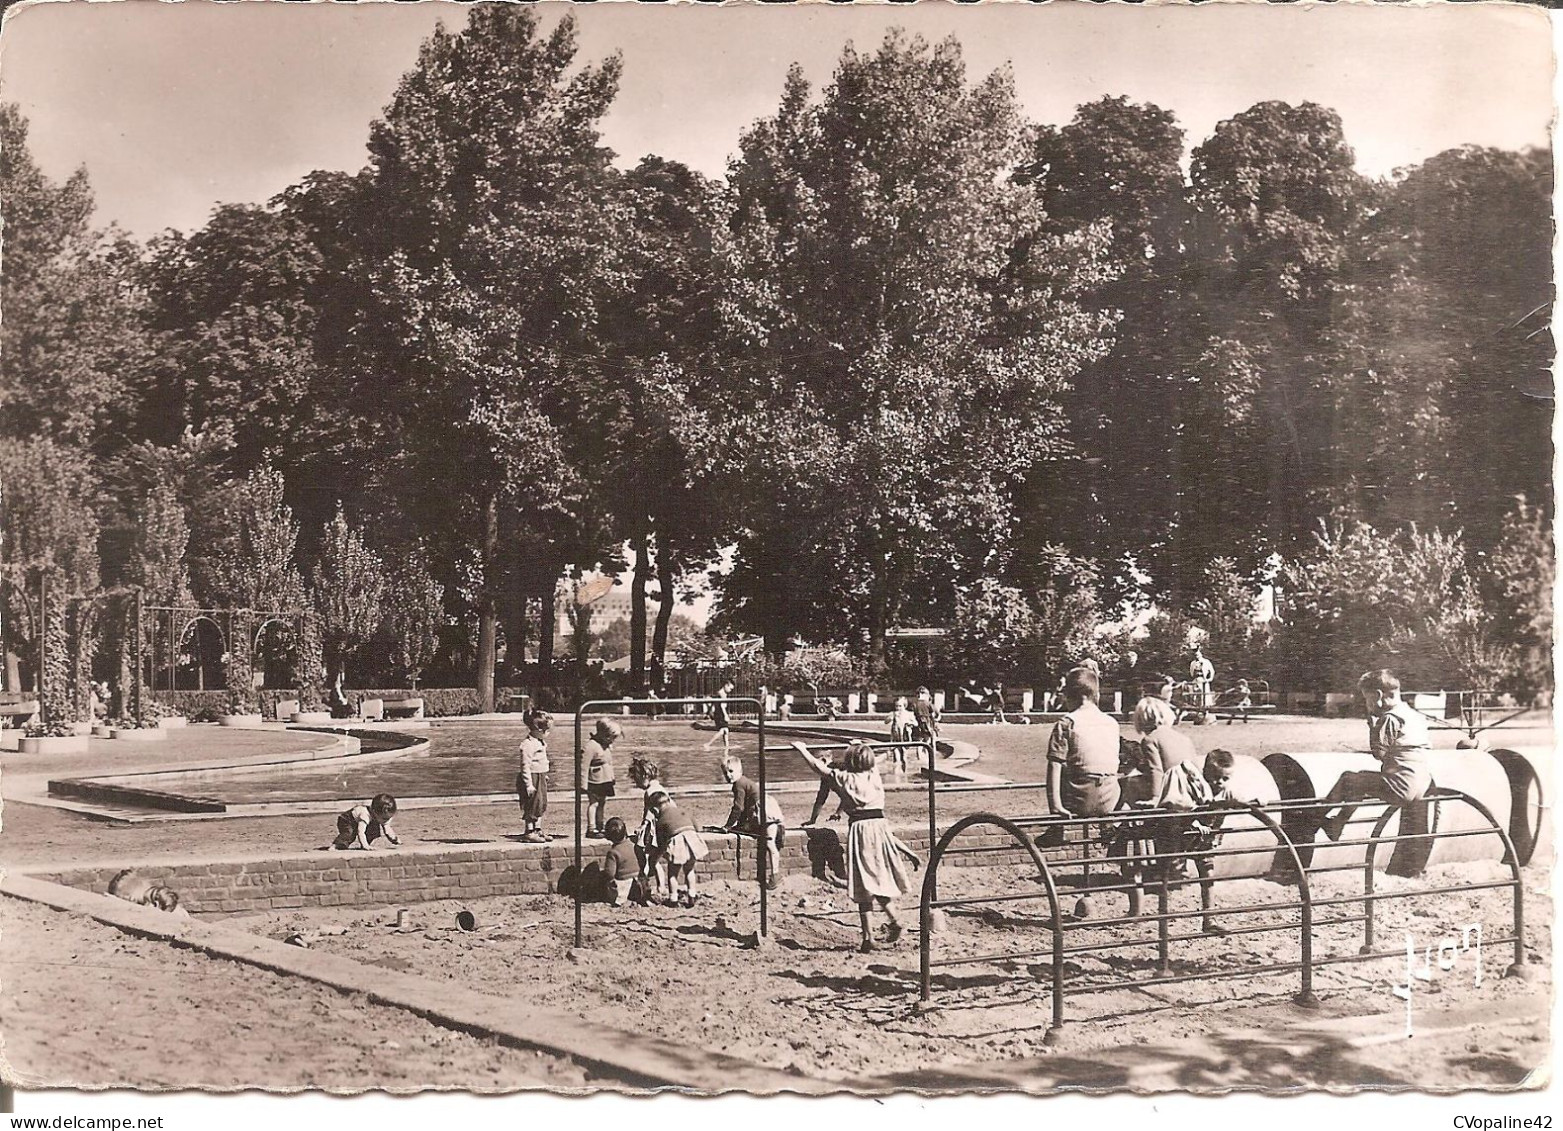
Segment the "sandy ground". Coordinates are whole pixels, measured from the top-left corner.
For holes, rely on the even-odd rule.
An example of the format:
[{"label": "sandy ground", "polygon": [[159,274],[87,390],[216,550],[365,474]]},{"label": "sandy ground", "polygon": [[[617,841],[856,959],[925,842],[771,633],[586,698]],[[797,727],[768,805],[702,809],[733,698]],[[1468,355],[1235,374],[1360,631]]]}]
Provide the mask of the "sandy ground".
[{"label": "sandy ground", "polygon": [[[1060,1081],[1108,1087],[1136,1086],[1126,1065],[1174,1066],[1179,1087],[1349,1087],[1373,1084],[1436,1088],[1512,1086],[1548,1057],[1552,910],[1549,871],[1538,863],[1525,872],[1533,981],[1503,980],[1509,948],[1486,950],[1482,986],[1472,986],[1467,955],[1412,996],[1417,1039],[1404,1040],[1405,1007],[1390,986],[1405,979],[1404,961],[1322,968],[1316,982],[1323,1009],[1303,1012],[1292,1003],[1297,974],[1267,974],[1069,997],[1063,1042],[1046,1047],[1049,969],[1045,957],[978,963],[939,971],[931,1014],[917,1014],[917,933],[873,955],[856,954],[856,914],[839,889],[802,875],[788,876],[772,904],[774,944],[760,953],[742,946],[757,914],[752,888],[716,884],[696,910],[587,907],[587,948],[570,953],[570,904],[553,897],[496,898],[473,906],[482,927],[470,935],[453,929],[455,903],[412,907],[416,931],[393,932],[394,908],[289,912],[226,921],[269,937],[344,925],[348,933],[318,937],[318,949],[580,1014],[656,1040],[685,1042],[814,1076],[906,1087],[1011,1087]],[[0,898],[0,1013],[13,1080],[217,1088],[577,1087],[589,1083],[573,1065],[480,1041],[335,991],[128,935],[38,906]],[[313,849],[330,839],[332,822],[316,815],[119,825],[32,805],[6,804],[0,836],[0,866]],[[1260,756],[1276,749],[1358,749],[1366,732],[1361,720],[1271,720],[1190,728],[1201,751],[1218,746]],[[1505,891],[1448,895],[1436,904],[1385,903],[1378,946],[1397,946],[1407,927],[1427,943],[1477,919],[1491,938],[1509,932]],[[1009,904],[1003,916],[954,911],[936,950],[941,958],[1046,949],[1032,904]],[[1021,781],[1038,777],[1048,727],[965,725],[949,731],[984,748],[977,769]],[[409,809],[398,822],[409,841],[503,837],[517,826],[513,805]],[[1297,935],[1287,932],[1175,943],[1176,967],[1233,971],[1293,957]],[[1041,791],[951,795],[941,802],[941,825],[968,811],[1040,812]],[[1152,949],[1079,957],[1067,972],[1094,977],[1151,976]],[[1001,868],[955,872],[944,896],[1014,890],[1033,881]],[[1220,885],[1219,902],[1269,902],[1290,893],[1250,879]],[[893,820],[926,820],[923,792],[891,792]],[[1502,872],[1487,864],[1432,871],[1428,881],[1476,882]],[[1359,940],[1354,925],[1321,931],[1324,953],[1351,953]],[[728,803],[716,797],[691,800],[702,824],[722,819]],[[1498,745],[1541,745],[1551,734],[1537,727],[1504,735]],[[1094,928],[1070,941],[1114,941],[1129,928]],[[806,815],[807,796],[788,799],[793,823]],[[1174,907],[1193,905],[1193,888],[1176,893]],[[1355,875],[1324,878],[1350,892]],[[558,807],[555,830],[568,827],[569,807]]]},{"label": "sandy ground", "polygon": [[[773,945],[761,953],[744,947],[757,915],[753,890],[713,884],[697,909],[587,907],[585,948],[571,950],[571,905],[553,897],[513,897],[472,904],[481,928],[466,934],[453,926],[456,903],[431,903],[411,909],[418,930],[395,932],[392,909],[274,913],[229,922],[268,936],[346,926],[347,934],[319,936],[314,945],[365,962],[389,963],[492,993],[572,1010],[619,1028],[721,1050],[764,1065],[831,1079],[898,1082],[902,1086],[979,1086],[962,1069],[1036,1071],[1078,1071],[1078,1082],[1091,1083],[1092,1055],[1255,1029],[1277,1032],[1322,1020],[1350,1018],[1301,1062],[1290,1052],[1254,1069],[1266,1086],[1348,1087],[1371,1084],[1437,1088],[1509,1086],[1548,1059],[1544,1003],[1550,1000],[1551,905],[1529,875],[1531,981],[1503,978],[1513,947],[1486,948],[1480,988],[1471,954],[1417,988],[1412,1007],[1427,1031],[1414,1043],[1404,1040],[1405,1006],[1390,987],[1405,980],[1404,959],[1324,967],[1315,975],[1320,1011],[1301,1011],[1293,1004],[1298,974],[1264,974],[1068,997],[1065,1041],[1046,1047],[1051,968],[1044,958],[1030,957],[952,967],[936,973],[933,1013],[917,1014],[918,965],[916,932],[869,956],[856,953],[856,915],[840,890],[805,876],[789,876],[773,903]],[[1482,922],[1489,939],[1507,934],[1511,921],[1506,891],[1484,891],[1426,900],[1381,903],[1379,948],[1400,946],[1407,928],[1430,943],[1468,922]],[[936,958],[1046,950],[1050,936],[1039,924],[1043,903],[953,911]],[[1246,967],[1295,959],[1299,939],[1288,932],[1173,943],[1173,969],[1239,973]],[[1100,981],[1153,976],[1153,948],[1070,959],[1066,972]],[[1030,881],[1019,870],[994,868],[951,872],[945,897],[1018,890]],[[1221,903],[1273,902],[1288,890],[1263,880],[1225,882],[1217,889]],[[1430,870],[1421,886],[1503,878],[1497,865],[1464,865]],[[1361,939],[1356,925],[1320,929],[1316,954],[1353,954]],[[1439,1014],[1472,1006],[1487,1024],[1429,1039]],[[1070,935],[1071,942],[1154,937],[1154,927],[1122,927]],[[1359,877],[1320,877],[1322,894],[1350,894]],[[1197,907],[1196,889],[1175,892],[1173,909]],[[1112,896],[1102,896],[1105,914],[1116,914]],[[1409,884],[1386,877],[1381,891]]]},{"label": "sandy ground", "polygon": [[465,1090],[585,1087],[591,1080],[573,1063],[437,1027],[409,1013],[311,983],[134,936],[84,918],[0,896],[0,1015],[4,1020],[5,1080],[23,1087],[54,1086],[237,1089],[263,1084],[272,1089],[452,1088]]}]

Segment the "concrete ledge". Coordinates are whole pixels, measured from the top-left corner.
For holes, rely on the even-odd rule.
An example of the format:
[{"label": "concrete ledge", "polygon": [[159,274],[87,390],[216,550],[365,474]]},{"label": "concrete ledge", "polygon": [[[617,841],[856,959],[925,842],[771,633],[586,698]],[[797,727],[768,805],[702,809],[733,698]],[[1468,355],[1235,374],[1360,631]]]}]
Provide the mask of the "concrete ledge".
[{"label": "concrete ledge", "polygon": [[630,1091],[688,1090],[709,1094],[733,1092],[823,1094],[844,1091],[847,1086],[761,1067],[722,1053],[643,1040],[640,1035],[616,1031],[574,1015],[542,1009],[521,999],[492,997],[447,981],[438,981],[284,944],[223,926],[175,916],[104,895],[93,894],[23,876],[10,875],[0,880],[0,893],[88,917],[127,932],[172,943],[281,974],[301,977],[350,993],[362,994],[373,1003],[402,1008],[443,1026],[568,1058]]}]

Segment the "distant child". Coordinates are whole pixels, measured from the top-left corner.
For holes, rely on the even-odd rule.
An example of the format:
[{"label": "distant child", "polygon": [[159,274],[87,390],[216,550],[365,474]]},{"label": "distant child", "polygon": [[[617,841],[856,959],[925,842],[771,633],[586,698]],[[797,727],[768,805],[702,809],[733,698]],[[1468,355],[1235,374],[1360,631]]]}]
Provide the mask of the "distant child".
[{"label": "distant child", "polygon": [[1069,816],[1102,816],[1117,809],[1121,795],[1119,776],[1119,724],[1098,708],[1099,686],[1097,675],[1087,667],[1077,667],[1066,674],[1063,693],[1067,713],[1056,722],[1048,744],[1047,791],[1050,807],[1053,813]]},{"label": "distant child", "polygon": [[667,904],[672,905],[676,902],[687,908],[694,908],[698,894],[696,864],[709,856],[709,850],[692,819],[681,811],[665,789],[648,796],[647,801],[656,820],[657,834],[668,868]]},{"label": "distant child", "polygon": [[717,693],[718,697],[709,716],[717,731],[702,749],[708,750],[720,740],[724,754],[729,751],[729,741],[730,719],[728,709],[724,700],[730,696],[733,690],[733,685],[729,683],[722,686]]},{"label": "distant child", "polygon": [[779,718],[784,721],[791,719],[795,700],[794,693],[788,692],[783,695],[779,711]]},{"label": "distant child", "polygon": [[993,717],[991,721],[996,724],[1003,724],[1007,722],[1005,710],[1005,702],[1004,691],[1002,683],[998,683],[994,687],[984,689],[984,705],[989,710]]},{"label": "distant child", "polygon": [[626,824],[622,819],[616,816],[607,820],[603,832],[610,844],[602,866],[605,883],[605,893],[611,905],[615,907],[622,906],[631,899],[634,884],[640,873],[640,864],[634,845],[628,840]]},{"label": "distant child", "polygon": [[725,823],[719,831],[737,833],[763,840],[766,856],[766,886],[772,890],[778,886],[781,873],[781,854],[785,833],[785,819],[775,794],[767,790],[764,821],[759,820],[759,791],[757,783],[744,775],[742,763],[737,758],[727,757],[722,762],[723,778],[733,786],[732,807]]},{"label": "distant child", "polygon": [[652,802],[653,796],[666,792],[660,780],[661,772],[658,764],[640,755],[632,759],[628,772],[631,780],[642,792],[643,804],[642,822],[632,838],[640,853],[642,873],[646,881],[647,899],[661,898],[668,886],[664,844],[660,837]]},{"label": "distant child", "polygon": [[615,721],[601,717],[596,723],[592,736],[584,746],[582,767],[584,779],[579,785],[586,795],[588,807],[588,837],[598,838],[604,836],[604,819],[607,799],[615,795],[616,777],[611,748],[614,742],[623,735],[622,727]]},{"label": "distant child", "polygon": [[530,843],[548,842],[549,836],[541,830],[541,822],[547,808],[548,775],[550,767],[546,742],[552,723],[551,715],[539,709],[529,708],[522,714],[529,734],[520,743],[520,767],[516,781],[518,801],[524,817],[524,827],[521,840]]},{"label": "distant child", "polygon": [[1356,807],[1342,802],[1379,800],[1400,808],[1421,800],[1432,784],[1428,760],[1430,745],[1426,720],[1400,698],[1400,681],[1390,670],[1382,669],[1363,674],[1358,685],[1367,711],[1371,754],[1382,764],[1379,771],[1344,772],[1324,800],[1339,806],[1333,816],[1326,814],[1322,826],[1330,840],[1339,840]]},{"label": "distant child", "polygon": [[[917,723],[916,717],[911,710],[905,696],[895,698],[894,707],[889,718],[890,741],[897,743],[908,743],[914,741]],[[893,752],[893,761],[897,772],[903,774],[907,771],[908,763],[907,748],[898,746]]]},{"label": "distant child", "polygon": [[337,834],[332,847],[339,850],[354,848],[367,851],[371,849],[374,841],[383,836],[391,845],[400,845],[400,840],[391,827],[391,822],[397,811],[397,802],[393,796],[381,792],[366,805],[359,804],[337,817]]},{"label": "distant child", "polygon": [[[1161,865],[1172,876],[1187,876],[1191,866],[1199,878],[1203,934],[1224,935],[1227,931],[1215,923],[1210,914],[1212,905],[1212,858],[1201,855],[1167,858],[1168,854],[1209,852],[1220,844],[1224,815],[1205,811],[1233,802],[1229,786],[1236,760],[1230,752],[1218,749],[1208,752],[1201,765],[1195,761],[1180,762],[1166,777],[1159,803],[1162,809],[1196,814],[1185,821],[1154,821],[1154,840]],[[1130,915],[1139,915],[1139,890],[1130,892]]]},{"label": "distant child", "polygon": [[929,688],[920,685],[916,690],[915,698],[910,707],[914,716],[914,740],[925,741],[933,744],[939,735],[939,713],[932,702]]}]

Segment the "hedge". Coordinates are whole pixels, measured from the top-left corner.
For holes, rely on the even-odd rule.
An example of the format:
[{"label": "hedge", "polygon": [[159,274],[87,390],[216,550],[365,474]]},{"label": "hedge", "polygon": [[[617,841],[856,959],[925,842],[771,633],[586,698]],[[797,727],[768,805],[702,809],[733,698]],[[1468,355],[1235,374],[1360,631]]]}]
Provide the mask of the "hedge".
[{"label": "hedge", "polygon": [[[351,703],[372,698],[395,700],[418,697],[423,698],[425,715],[431,717],[479,714],[480,705],[477,693],[473,688],[391,688],[387,689],[348,689],[346,693]],[[229,712],[229,694],[226,690],[178,691],[160,690],[149,694],[161,704],[177,713],[191,718],[212,720]],[[300,698],[297,689],[269,689],[257,692],[265,718],[276,718],[276,704],[282,700]],[[521,689],[502,688],[497,693],[500,710],[519,709]]]}]

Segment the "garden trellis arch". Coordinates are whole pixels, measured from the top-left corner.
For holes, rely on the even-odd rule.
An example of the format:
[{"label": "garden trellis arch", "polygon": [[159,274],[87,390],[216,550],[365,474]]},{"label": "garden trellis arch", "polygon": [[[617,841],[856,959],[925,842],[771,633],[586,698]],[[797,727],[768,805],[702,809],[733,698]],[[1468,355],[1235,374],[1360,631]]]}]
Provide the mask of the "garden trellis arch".
[{"label": "garden trellis arch", "polygon": [[255,656],[267,630],[275,626],[291,632],[298,655],[292,675],[301,688],[311,683],[303,669],[309,661],[306,652],[310,614],[301,609],[202,608],[193,606],[143,605],[138,601],[136,640],[149,645],[151,664],[138,655],[135,665],[138,703],[147,677],[155,691],[157,680],[153,666],[159,661],[158,644],[162,642],[162,664],[169,690],[176,690],[179,650],[201,623],[211,623],[222,643],[224,683],[229,691],[251,691]]}]

